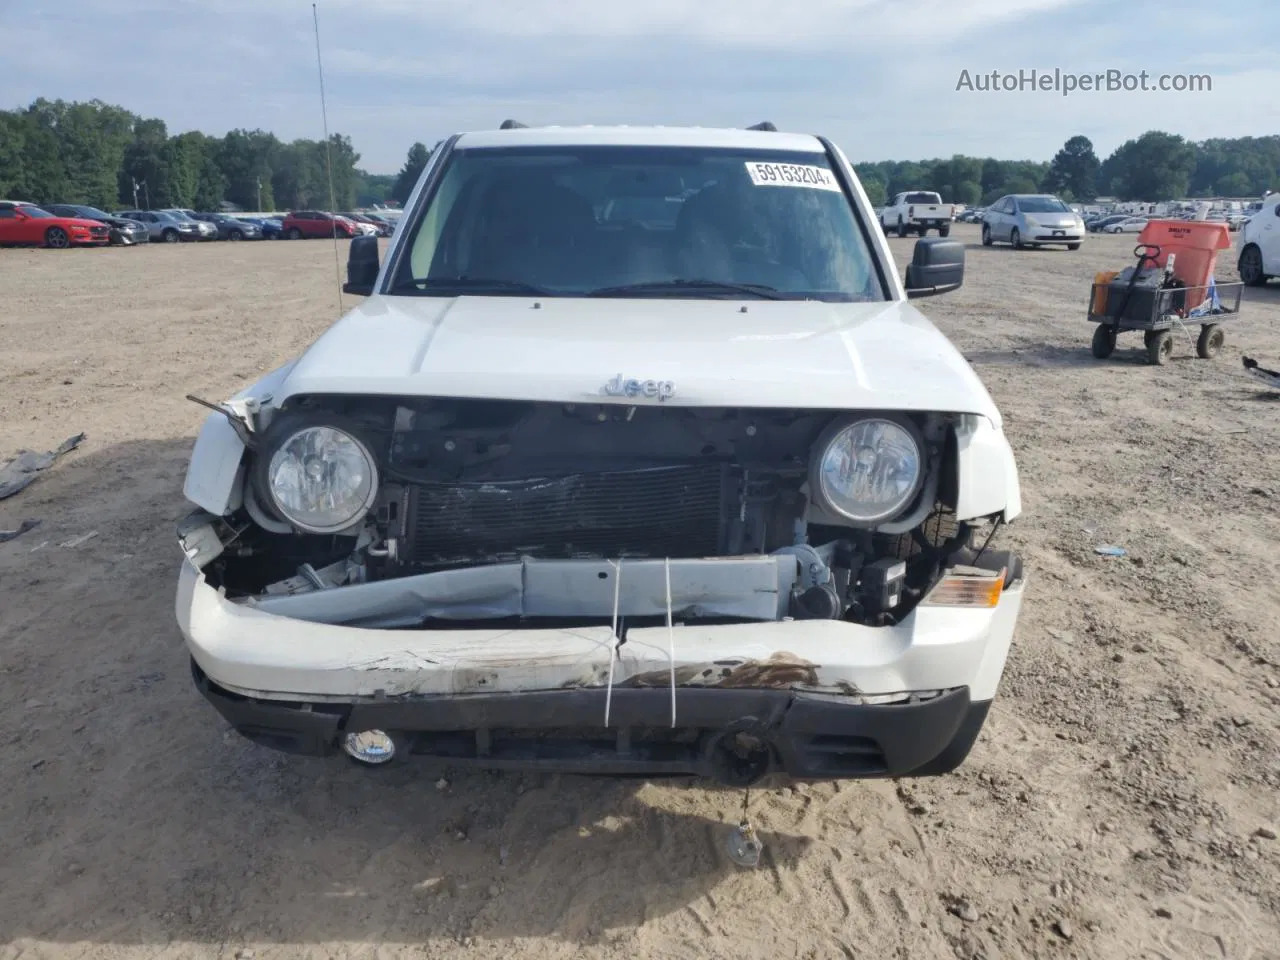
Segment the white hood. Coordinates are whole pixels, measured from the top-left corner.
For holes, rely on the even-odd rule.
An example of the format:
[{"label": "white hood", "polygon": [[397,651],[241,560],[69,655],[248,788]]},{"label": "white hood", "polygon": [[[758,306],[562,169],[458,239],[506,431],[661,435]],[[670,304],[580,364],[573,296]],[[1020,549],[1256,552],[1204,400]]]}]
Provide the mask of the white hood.
[{"label": "white hood", "polygon": [[318,393],[438,396],[580,403],[658,403],[658,399],[609,396],[604,385],[616,378],[670,382],[672,406],[902,410],[982,414],[999,427],[1001,419],[987,391],[957,349],[909,302],[837,303],[791,301],[478,297],[372,297],[338,321],[297,361],[273,396],[277,405],[294,395]]}]

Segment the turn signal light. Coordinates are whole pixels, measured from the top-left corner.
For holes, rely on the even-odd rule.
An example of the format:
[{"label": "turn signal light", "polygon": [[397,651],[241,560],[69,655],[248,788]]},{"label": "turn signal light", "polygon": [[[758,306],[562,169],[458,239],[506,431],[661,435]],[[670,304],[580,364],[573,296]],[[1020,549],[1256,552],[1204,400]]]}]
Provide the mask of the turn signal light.
[{"label": "turn signal light", "polygon": [[922,605],[979,608],[989,609],[997,606],[1002,592],[1007,571],[1003,568],[998,572],[978,571],[974,570],[963,573],[952,573],[945,576],[937,583],[921,602]]}]

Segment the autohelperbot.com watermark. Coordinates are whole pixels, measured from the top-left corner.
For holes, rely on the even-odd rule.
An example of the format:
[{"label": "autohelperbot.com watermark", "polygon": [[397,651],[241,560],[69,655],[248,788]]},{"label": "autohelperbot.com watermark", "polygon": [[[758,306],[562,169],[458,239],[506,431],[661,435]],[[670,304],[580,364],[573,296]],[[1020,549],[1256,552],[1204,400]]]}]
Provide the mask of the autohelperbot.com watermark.
[{"label": "autohelperbot.com watermark", "polygon": [[1145,70],[1134,73],[1116,69],[1093,73],[1073,73],[1056,68],[1052,70],[1020,69],[1016,72],[972,72],[966,69],[962,70],[955,88],[957,92],[1027,92],[1058,93],[1064,97],[1077,92],[1164,92],[1191,93],[1212,92],[1212,76],[1207,74],[1163,73],[1155,74]]}]

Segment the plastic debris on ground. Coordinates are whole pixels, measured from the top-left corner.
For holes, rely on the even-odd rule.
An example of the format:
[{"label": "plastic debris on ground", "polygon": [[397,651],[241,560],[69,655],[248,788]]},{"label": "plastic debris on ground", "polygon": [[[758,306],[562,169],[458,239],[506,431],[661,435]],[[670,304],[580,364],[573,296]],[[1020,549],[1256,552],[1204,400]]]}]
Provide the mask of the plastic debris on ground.
[{"label": "plastic debris on ground", "polygon": [[1116,557],[1122,557],[1127,555],[1127,551],[1122,547],[1111,545],[1101,545],[1095,548],[1095,553],[1103,556]]},{"label": "plastic debris on ground", "polygon": [[4,543],[13,540],[38,526],[41,521],[28,519],[21,522],[17,528],[13,530],[0,530],[0,543]]},{"label": "plastic debris on ground", "polygon": [[759,865],[763,846],[753,826],[744,820],[732,830],[726,841],[726,851],[732,862],[739,866],[746,868],[753,868]]},{"label": "plastic debris on ground", "polygon": [[1243,365],[1245,370],[1274,390],[1280,390],[1280,371],[1271,370],[1260,366],[1255,359],[1248,357],[1243,357]]},{"label": "plastic debris on ground", "polygon": [[65,440],[57,449],[43,453],[20,450],[17,456],[0,468],[0,500],[10,497],[29,486],[37,477],[39,473],[49,468],[62,456],[79,446],[87,436],[83,432]]}]

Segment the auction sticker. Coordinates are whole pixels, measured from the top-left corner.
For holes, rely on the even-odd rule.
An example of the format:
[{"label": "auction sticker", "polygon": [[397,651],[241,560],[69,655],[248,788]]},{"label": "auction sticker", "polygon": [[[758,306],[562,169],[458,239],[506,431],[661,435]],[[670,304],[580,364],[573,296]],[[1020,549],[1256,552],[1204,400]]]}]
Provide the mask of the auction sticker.
[{"label": "auction sticker", "polygon": [[753,184],[757,186],[790,186],[841,192],[841,187],[830,170],[819,166],[747,161],[745,165]]}]

